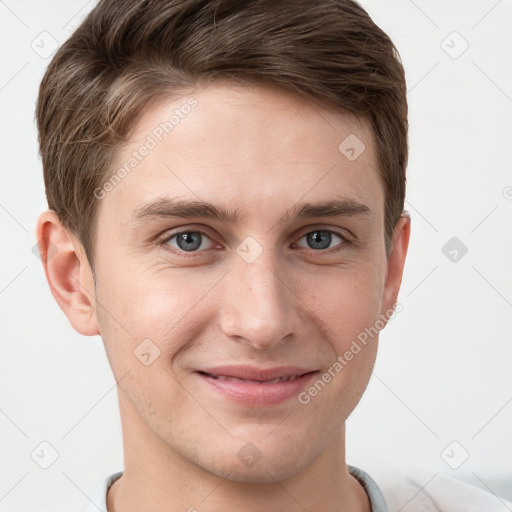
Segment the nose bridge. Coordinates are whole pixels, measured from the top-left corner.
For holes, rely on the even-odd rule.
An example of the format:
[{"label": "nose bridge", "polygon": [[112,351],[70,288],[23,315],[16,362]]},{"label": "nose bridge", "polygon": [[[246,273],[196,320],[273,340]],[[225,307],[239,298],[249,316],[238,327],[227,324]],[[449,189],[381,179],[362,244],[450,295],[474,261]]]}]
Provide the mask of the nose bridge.
[{"label": "nose bridge", "polygon": [[224,334],[237,337],[252,345],[256,348],[268,348],[280,343],[287,336],[296,332],[298,327],[297,322],[299,318],[294,305],[296,299],[293,293],[289,288],[286,277],[278,259],[271,248],[263,248],[260,244],[256,245],[254,240],[246,240],[247,245],[240,244],[234,259],[234,267],[230,274],[224,297],[222,327]]}]

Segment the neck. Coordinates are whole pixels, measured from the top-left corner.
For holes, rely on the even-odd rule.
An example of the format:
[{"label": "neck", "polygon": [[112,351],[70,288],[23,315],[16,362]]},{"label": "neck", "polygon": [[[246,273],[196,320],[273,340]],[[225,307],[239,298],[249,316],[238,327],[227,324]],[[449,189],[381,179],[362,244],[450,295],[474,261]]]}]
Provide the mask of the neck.
[{"label": "neck", "polygon": [[283,512],[323,511],[327,510],[339,512],[370,512],[370,507],[366,493],[354,477],[349,474],[345,460],[345,427],[341,428],[334,433],[323,451],[304,470],[285,480],[261,483],[240,482],[221,477],[195,464],[172,449],[151,432],[134,414],[122,414],[124,457],[125,468],[122,477],[111,486],[107,496],[107,512],[147,512],[180,510],[194,512],[208,512],[220,510],[231,512],[242,510],[246,512],[259,512],[263,510],[279,510]]}]

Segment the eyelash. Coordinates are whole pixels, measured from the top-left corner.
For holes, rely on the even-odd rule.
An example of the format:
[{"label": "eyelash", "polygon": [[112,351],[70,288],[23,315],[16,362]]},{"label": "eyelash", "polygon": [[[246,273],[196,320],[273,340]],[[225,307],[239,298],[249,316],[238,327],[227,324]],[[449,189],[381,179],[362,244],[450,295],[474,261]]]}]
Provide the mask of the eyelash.
[{"label": "eyelash", "polygon": [[[208,251],[208,249],[199,251],[185,251],[168,246],[170,241],[182,234],[189,233],[199,233],[211,240],[211,238],[206,231],[199,229],[189,229],[180,231],[170,234],[167,233],[158,240],[159,245],[163,246],[164,249],[184,257],[197,257],[197,255]],[[349,239],[344,235],[337,231],[329,229],[314,229],[302,233],[299,240],[311,233],[318,232],[324,232],[333,234],[339,237],[342,241],[340,244],[330,249],[307,249],[307,250],[317,254],[323,253],[331,255],[348,249],[352,246],[356,245],[355,241]]]}]

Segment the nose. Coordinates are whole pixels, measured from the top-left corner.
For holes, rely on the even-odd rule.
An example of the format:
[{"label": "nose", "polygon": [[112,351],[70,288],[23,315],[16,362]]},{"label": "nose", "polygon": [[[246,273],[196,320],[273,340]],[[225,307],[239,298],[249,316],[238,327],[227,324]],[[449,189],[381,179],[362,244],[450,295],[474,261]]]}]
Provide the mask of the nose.
[{"label": "nose", "polygon": [[293,289],[290,280],[283,267],[271,253],[271,250],[265,250],[255,261],[249,262],[235,256],[235,263],[224,284],[221,312],[221,328],[223,333],[257,349],[269,349],[284,343],[298,333],[300,328],[301,317],[299,313],[300,301]]}]

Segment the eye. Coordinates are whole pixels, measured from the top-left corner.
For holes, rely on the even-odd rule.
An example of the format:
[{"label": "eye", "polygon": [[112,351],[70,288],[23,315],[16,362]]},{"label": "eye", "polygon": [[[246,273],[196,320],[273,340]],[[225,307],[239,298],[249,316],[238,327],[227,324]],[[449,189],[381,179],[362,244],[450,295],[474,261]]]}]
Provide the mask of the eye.
[{"label": "eye", "polygon": [[206,234],[200,231],[184,231],[172,235],[166,239],[165,243],[175,249],[187,252],[196,252],[200,249],[204,250],[210,248],[215,244],[208,238]]},{"label": "eye", "polygon": [[[217,246],[209,237],[205,232],[198,230],[191,230],[178,232],[167,236],[159,243],[169,247],[170,250],[176,253],[195,253],[204,252]],[[315,251],[327,252],[331,248],[332,252],[345,249],[354,244],[340,233],[330,230],[319,230],[321,229],[308,232],[300,238],[296,246],[308,248]]]},{"label": "eye", "polygon": [[[314,250],[322,250],[329,249],[335,247],[348,245],[351,243],[345,237],[340,234],[333,231],[327,230],[316,230],[308,233],[300,239],[305,239],[310,248]],[[330,248],[332,242],[337,239],[341,242]],[[305,246],[298,243],[299,246],[303,247]]]}]

